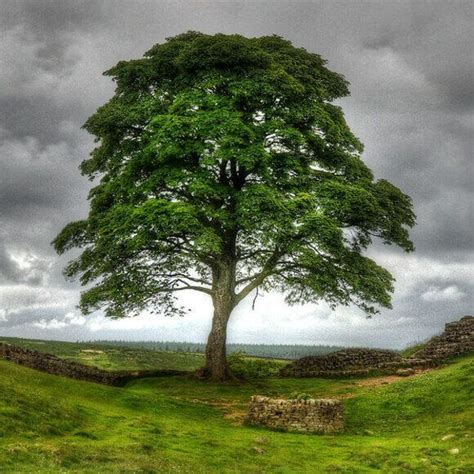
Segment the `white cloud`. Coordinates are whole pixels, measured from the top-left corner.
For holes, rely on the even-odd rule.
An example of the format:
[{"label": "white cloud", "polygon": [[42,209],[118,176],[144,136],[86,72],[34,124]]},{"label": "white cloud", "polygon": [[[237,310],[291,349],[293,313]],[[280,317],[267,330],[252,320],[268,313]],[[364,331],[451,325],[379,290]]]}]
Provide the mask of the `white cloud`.
[{"label": "white cloud", "polygon": [[438,287],[434,286],[430,287],[427,291],[422,294],[421,297],[424,301],[434,302],[447,301],[456,301],[462,299],[467,295],[463,292],[455,285],[451,285],[442,289]]},{"label": "white cloud", "polygon": [[52,266],[52,262],[40,257],[29,251],[19,251],[10,253],[10,258],[15,264],[17,268],[18,276],[17,280],[24,283],[36,285],[46,285],[48,282],[48,277]]},{"label": "white cloud", "polygon": [[379,250],[369,252],[370,256],[391,272],[396,279],[395,287],[394,300],[401,299],[405,299],[411,296],[418,296],[422,287],[424,292],[427,286],[439,286],[443,287],[450,286],[454,281],[463,283],[470,286],[474,280],[474,265],[468,254],[463,262],[446,262],[427,257],[419,256],[415,253],[411,254],[391,253],[384,252]]},{"label": "white cloud", "polygon": [[65,314],[63,319],[56,318],[50,319],[43,318],[33,323],[33,326],[42,329],[53,330],[57,329],[61,329],[72,326],[81,326],[85,324],[86,320],[82,315],[78,315],[72,312]]},{"label": "white cloud", "polygon": [[76,303],[77,297],[77,292],[53,287],[48,288],[32,287],[24,285],[12,285],[10,286],[0,286],[0,305],[2,309],[8,311],[28,309],[40,309],[44,307],[61,307],[70,305]]}]

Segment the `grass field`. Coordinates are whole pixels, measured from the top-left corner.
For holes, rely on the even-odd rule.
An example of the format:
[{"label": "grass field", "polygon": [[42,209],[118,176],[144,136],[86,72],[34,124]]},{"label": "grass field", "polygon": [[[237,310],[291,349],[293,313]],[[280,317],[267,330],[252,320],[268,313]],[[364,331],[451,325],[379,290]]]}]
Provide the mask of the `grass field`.
[{"label": "grass field", "polygon": [[145,370],[162,369],[185,370],[195,370],[203,366],[204,360],[203,354],[197,353],[157,351],[151,350],[103,345],[92,343],[80,343],[57,341],[35,340],[0,337],[0,341],[35,350],[56,355],[62,358],[97,367],[106,370]]},{"label": "grass field", "polygon": [[[239,472],[250,473],[395,472],[474,472],[474,355],[458,360],[444,368],[384,385],[380,379],[255,379],[244,383],[212,384],[187,377],[136,380],[124,388],[114,388],[47,375],[0,360],[0,472],[182,472],[205,473]],[[286,396],[295,391],[309,393],[316,397],[343,397],[348,427],[343,435],[325,436],[281,433],[241,425],[249,397],[255,393],[276,396]]]},{"label": "grass field", "polygon": [[[97,367],[101,369],[110,371],[119,370],[171,370],[194,371],[202,367],[205,361],[203,353],[161,351],[86,342],[81,343],[0,337],[0,341],[21,347],[55,355],[64,359],[70,360]],[[281,367],[285,365],[290,361],[282,359],[263,359],[239,353],[235,353],[229,356],[229,360],[235,375],[246,377],[257,377],[276,375]]]}]

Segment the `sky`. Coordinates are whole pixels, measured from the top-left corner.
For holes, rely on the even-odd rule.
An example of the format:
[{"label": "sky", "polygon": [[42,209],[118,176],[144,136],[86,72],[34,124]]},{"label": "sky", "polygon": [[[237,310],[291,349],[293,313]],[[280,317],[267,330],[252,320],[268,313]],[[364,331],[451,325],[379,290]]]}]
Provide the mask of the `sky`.
[{"label": "sky", "polygon": [[386,178],[412,197],[418,222],[411,235],[417,250],[409,255],[391,247],[376,245],[369,253],[396,277],[393,307],[369,319],[355,307],[338,307],[334,312],[324,304],[287,307],[281,294],[267,294],[258,298],[253,312],[250,297],[234,310],[229,327],[229,342],[319,344],[400,348],[439,333],[445,323],[474,312],[474,183],[474,47],[474,3],[470,1],[295,1],[243,1],[1,0],[0,33],[0,288],[0,335],[69,340],[111,339],[204,341],[210,328],[212,310],[207,295],[188,293],[181,300],[193,310],[183,318],[147,314],[117,321],[107,319],[98,312],[84,317],[77,309],[80,285],[63,279],[62,270],[69,256],[59,258],[49,244],[66,223],[87,216],[87,193],[91,183],[79,174],[78,165],[93,149],[93,138],[80,128],[84,121],[112,96],[115,84],[101,73],[121,60],[141,57],[153,44],[164,42],[166,38],[192,29],[206,33],[239,33],[249,37],[277,34],[327,59],[329,68],[343,74],[351,84],[351,96],[340,101],[350,127],[365,145],[363,158],[378,178]]}]

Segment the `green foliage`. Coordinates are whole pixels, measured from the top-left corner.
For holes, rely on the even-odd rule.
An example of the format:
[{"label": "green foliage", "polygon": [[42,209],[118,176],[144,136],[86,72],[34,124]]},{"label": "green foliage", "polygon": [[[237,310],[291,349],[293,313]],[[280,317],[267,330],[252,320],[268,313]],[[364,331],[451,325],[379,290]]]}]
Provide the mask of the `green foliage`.
[{"label": "green foliage", "polygon": [[77,246],[83,253],[69,264],[65,272],[68,277],[79,276],[83,285],[90,285],[81,297],[81,308],[85,313],[102,307],[110,317],[132,316],[148,306],[168,314],[184,314],[184,309],[176,307],[175,292],[190,289],[213,295],[223,273],[232,276],[224,283],[234,305],[259,286],[285,292],[289,303],[315,302],[324,299],[332,305],[353,303],[371,314],[379,305],[389,307],[393,277],[363,253],[374,238],[413,251],[407,229],[415,224],[410,198],[385,180],[376,181],[361,159],[362,145],[349,129],[341,109],[331,102],[348,94],[348,83],[341,75],[328,70],[322,58],[277,36],[246,38],[239,35],[209,35],[188,31],[150,49],[142,59],[121,62],[106,72],[117,84],[115,96],[86,121],[84,128],[96,137],[98,145],[81,167],[83,174],[100,180],[90,192],[90,212],[87,219],[67,225],[53,243],[59,254]]},{"label": "green foliage", "polygon": [[239,378],[248,379],[255,379],[271,377],[277,375],[279,370],[285,363],[278,361],[267,359],[252,358],[243,352],[235,352],[227,357],[229,367],[234,375]]},{"label": "green foliage", "polygon": [[[446,368],[378,387],[358,385],[359,380],[297,379],[272,378],[258,382],[220,384],[208,383],[185,377],[160,378],[137,381],[124,388],[112,388],[39,373],[5,361],[0,361],[0,461],[2,473],[35,472],[191,472],[195,473],[276,472],[298,473],[331,472],[350,473],[359,472],[416,473],[473,472],[472,440],[474,435],[473,355],[458,360]],[[286,398],[293,392],[310,394],[314,398],[340,397],[344,400],[348,431],[334,437],[274,432],[240,425],[237,420],[245,411],[250,396],[256,394]],[[256,454],[254,446],[262,448],[263,452]],[[451,449],[459,449],[459,454],[450,454]]]}]

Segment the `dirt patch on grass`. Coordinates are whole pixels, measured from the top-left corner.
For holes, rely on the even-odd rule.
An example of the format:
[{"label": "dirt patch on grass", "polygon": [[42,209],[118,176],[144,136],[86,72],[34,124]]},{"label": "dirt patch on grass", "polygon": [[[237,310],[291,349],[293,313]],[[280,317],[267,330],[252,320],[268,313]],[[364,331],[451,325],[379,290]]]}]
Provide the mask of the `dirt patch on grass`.
[{"label": "dirt patch on grass", "polygon": [[247,415],[247,410],[241,409],[236,408],[238,407],[232,407],[232,410],[228,411],[226,411],[224,415],[224,419],[228,420],[232,425],[237,426],[242,426],[244,423],[245,419]]},{"label": "dirt patch on grass", "polygon": [[223,413],[223,417],[227,420],[231,422],[234,426],[241,426],[244,422],[247,412],[247,404],[243,404],[238,402],[234,402],[222,400],[196,399],[198,398],[190,399],[179,397],[175,397],[175,399],[197,404],[203,404],[201,405],[211,406],[217,409]]},{"label": "dirt patch on grass", "polygon": [[[432,367],[427,369],[417,370],[414,374],[405,376],[393,375],[374,377],[368,378],[357,382],[357,386],[362,387],[375,387],[390,384],[405,379],[413,378],[428,372],[434,370]],[[351,395],[350,393],[346,395]]]}]

